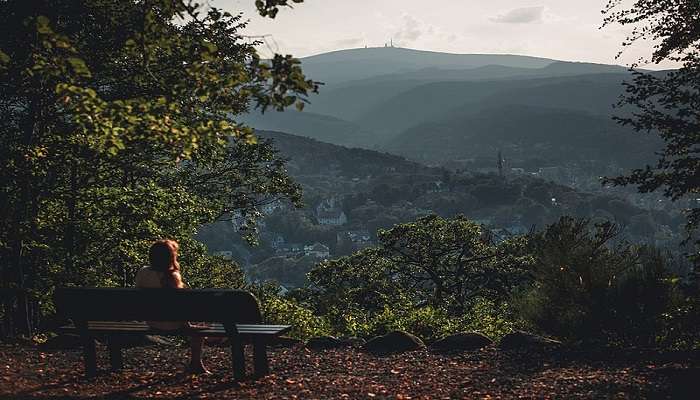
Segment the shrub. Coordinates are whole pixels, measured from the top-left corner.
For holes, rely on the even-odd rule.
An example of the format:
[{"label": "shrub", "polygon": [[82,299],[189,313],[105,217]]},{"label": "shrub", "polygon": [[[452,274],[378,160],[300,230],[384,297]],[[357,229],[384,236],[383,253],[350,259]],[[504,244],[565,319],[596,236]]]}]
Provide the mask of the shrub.
[{"label": "shrub", "polygon": [[622,243],[614,243],[619,228],[609,223],[592,225],[586,220],[565,217],[531,239],[532,252],[536,261],[532,271],[534,281],[516,296],[516,303],[520,316],[539,330],[566,340],[617,344],[654,345],[663,329],[662,317],[668,309],[677,290],[674,279],[669,274],[664,257],[656,250],[645,247],[637,247]]},{"label": "shrub", "polygon": [[468,313],[462,319],[458,321],[458,327],[457,331],[473,331],[482,333],[493,339],[497,340],[514,331],[525,327],[524,322],[518,319],[510,304],[505,302],[497,303],[491,300],[483,298],[478,298],[473,303]]},{"label": "shrub", "polygon": [[316,336],[328,335],[332,333],[328,322],[326,318],[315,315],[313,311],[297,300],[290,296],[285,296],[281,295],[279,286],[272,284],[267,284],[260,286],[255,286],[250,288],[260,302],[264,323],[275,324],[291,325],[292,328],[288,335],[299,339],[305,339]]}]

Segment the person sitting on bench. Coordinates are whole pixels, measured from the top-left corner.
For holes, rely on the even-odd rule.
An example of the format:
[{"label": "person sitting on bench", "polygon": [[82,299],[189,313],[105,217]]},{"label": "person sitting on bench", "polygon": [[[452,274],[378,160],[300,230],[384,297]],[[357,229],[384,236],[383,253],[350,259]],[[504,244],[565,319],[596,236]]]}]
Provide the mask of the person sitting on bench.
[{"label": "person sitting on bench", "polygon": [[[179,264],[177,258],[179,246],[175,240],[159,240],[152,244],[149,253],[150,266],[145,266],[138,271],[135,281],[136,288],[185,288],[186,286],[181,277]],[[194,373],[209,373],[202,361],[202,352],[204,337],[192,335],[190,339],[191,349],[191,359],[188,371]],[[146,321],[152,329],[167,330],[192,329],[200,329],[205,327],[185,321]]]}]

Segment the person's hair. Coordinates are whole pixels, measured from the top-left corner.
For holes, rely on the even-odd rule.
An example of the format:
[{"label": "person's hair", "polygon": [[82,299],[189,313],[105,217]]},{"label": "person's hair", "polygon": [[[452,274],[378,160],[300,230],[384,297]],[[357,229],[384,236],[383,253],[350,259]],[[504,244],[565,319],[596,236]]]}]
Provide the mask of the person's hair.
[{"label": "person's hair", "polygon": [[179,246],[176,241],[167,239],[154,242],[150,248],[149,255],[150,266],[155,270],[163,273],[163,279],[162,283],[163,287],[180,288],[185,287],[179,274],[180,268],[177,257]]}]

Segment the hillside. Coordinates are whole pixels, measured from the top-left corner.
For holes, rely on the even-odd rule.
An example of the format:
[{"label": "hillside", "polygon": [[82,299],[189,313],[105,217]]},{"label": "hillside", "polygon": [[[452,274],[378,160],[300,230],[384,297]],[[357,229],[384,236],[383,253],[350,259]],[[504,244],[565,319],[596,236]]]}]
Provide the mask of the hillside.
[{"label": "hillside", "polygon": [[428,170],[426,166],[407,160],[401,156],[369,150],[339,146],[300,136],[281,132],[259,130],[255,133],[262,138],[273,140],[275,146],[283,156],[289,159],[288,169],[293,176],[328,174],[337,175],[339,179],[349,179],[371,175],[379,175],[391,171],[397,171],[412,172]]},{"label": "hillside", "polygon": [[[405,137],[406,143],[415,143],[417,147],[409,149],[418,156],[420,151],[442,151],[446,157],[454,156],[451,149],[473,149],[490,169],[487,173],[454,172],[441,168],[431,168],[395,155],[368,150],[339,146],[281,132],[257,131],[257,135],[264,140],[271,140],[288,161],[287,170],[304,189],[304,207],[297,210],[285,204],[278,209],[265,211],[260,228],[260,247],[247,247],[228,221],[201,228],[198,237],[212,251],[231,251],[234,259],[244,267],[251,279],[276,281],[291,289],[305,283],[305,274],[315,263],[304,257],[304,246],[320,243],[328,247],[331,257],[335,258],[376,243],[376,232],[432,213],[447,218],[462,214],[495,230],[523,233],[533,226],[542,227],[565,215],[616,220],[628,227],[623,235],[638,242],[671,243],[683,218],[674,212],[644,210],[617,196],[619,192],[601,187],[598,176],[606,170],[592,169],[580,172],[580,178],[589,177],[595,193],[578,190],[553,182],[556,177],[535,172],[508,173],[506,177],[500,177],[495,169],[498,144],[515,143],[523,146],[522,154],[511,151],[511,147],[504,147],[510,164],[531,153],[542,154],[543,146],[568,152],[563,155],[573,160],[582,155],[591,155],[596,143],[602,143],[601,132],[616,126],[611,121],[580,112],[529,108],[517,107],[489,110],[468,125],[485,138],[475,144],[459,135],[441,137],[429,127],[415,131],[416,137]],[[346,220],[338,223],[320,223],[316,208],[331,198],[338,213],[344,213]],[[528,147],[518,142],[517,127],[528,124],[539,133],[528,140],[535,145]],[[615,143],[605,142],[608,148],[631,150],[622,135]],[[368,238],[351,243],[342,238],[350,232],[362,232]],[[568,120],[578,128],[563,134],[561,128]],[[665,224],[664,232],[671,230],[667,237],[658,235]],[[515,116],[511,119],[495,118],[505,114]],[[584,129],[593,124],[596,130]],[[533,167],[546,166],[534,162]],[[494,121],[505,121],[495,126]]]},{"label": "hillside", "polygon": [[301,112],[291,109],[284,112],[278,112],[270,110],[263,114],[255,113],[246,115],[242,121],[258,130],[273,131],[282,131],[342,146],[371,148],[380,142],[374,132],[357,124],[334,117],[307,111]]},{"label": "hillside", "polygon": [[[324,81],[320,94],[312,96],[308,110],[318,113],[333,116],[350,121],[360,122],[357,118],[393,97],[422,85],[439,82],[455,82],[488,80],[549,78],[595,74],[626,73],[626,67],[611,65],[549,60],[545,62],[532,62],[531,58],[516,56],[459,55],[439,53],[427,53],[431,55],[426,60],[424,52],[404,49],[383,48],[379,49],[357,49],[324,54],[305,59],[303,66],[306,73],[314,79]],[[365,68],[365,64],[376,64],[382,67]],[[332,79],[321,79],[331,75]]]},{"label": "hillside", "polygon": [[612,107],[623,90],[621,83],[630,75],[624,74],[598,74],[566,77],[487,81],[439,82],[422,85],[401,93],[376,106],[369,112],[357,118],[356,122],[382,132],[396,133],[425,122],[441,122],[466,114],[471,114],[483,108],[511,105],[527,105],[578,110],[608,116],[614,111]]},{"label": "hillside", "polygon": [[[401,132],[425,123],[440,123],[476,113],[483,109],[501,107],[507,105],[523,105],[576,110],[603,116],[607,118],[615,111],[620,114],[621,110],[613,110],[613,106],[624,89],[621,83],[628,78],[628,74],[609,73],[588,75],[541,78],[434,82],[421,84],[417,81],[385,81],[335,89],[316,98],[320,105],[309,109],[326,113],[287,111],[283,113],[269,112],[263,115],[253,113],[243,120],[258,129],[289,132],[334,144],[357,147],[394,150],[391,141]],[[347,120],[328,115],[346,116]],[[414,87],[404,91],[409,85]]]},{"label": "hillside", "polygon": [[614,163],[623,167],[632,167],[651,161],[660,143],[651,136],[640,136],[620,126],[608,117],[602,116],[579,110],[519,104],[487,106],[476,111],[472,109],[450,119],[421,124],[406,130],[394,139],[388,146],[390,150],[413,158],[430,161],[479,157],[485,154],[495,154],[502,149],[514,165],[535,158],[557,165],[575,161],[593,160],[605,164]]},{"label": "hillside", "polygon": [[288,111],[283,113],[269,112],[264,115],[250,114],[243,120],[258,129],[287,132],[339,145],[372,149],[395,149],[391,143],[399,133],[425,123],[441,123],[488,108],[517,104],[577,110],[608,116],[622,89],[621,83],[630,76],[628,71],[622,66],[562,61],[510,55],[448,54],[389,47],[337,51],[302,59],[304,72],[313,79],[324,82],[319,93],[309,97],[310,103],[304,112]]},{"label": "hillside", "polygon": [[553,60],[535,57],[512,55],[462,54],[453,54],[389,47],[365,48],[338,51],[302,58],[302,66],[306,74],[315,80],[331,84],[368,78],[374,76],[387,74],[407,72],[432,67],[447,69],[464,69],[475,68],[490,65],[500,65],[519,68],[541,68],[551,64]]}]

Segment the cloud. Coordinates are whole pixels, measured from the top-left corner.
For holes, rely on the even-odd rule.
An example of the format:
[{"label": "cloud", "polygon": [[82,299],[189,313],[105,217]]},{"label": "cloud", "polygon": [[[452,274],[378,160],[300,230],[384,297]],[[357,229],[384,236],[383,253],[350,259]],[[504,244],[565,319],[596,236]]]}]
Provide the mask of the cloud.
[{"label": "cloud", "polygon": [[543,23],[545,16],[545,6],[537,6],[535,7],[529,7],[517,8],[491,18],[490,20],[497,23],[524,24]]},{"label": "cloud", "polygon": [[409,15],[403,15],[402,19],[402,23],[399,29],[393,36],[394,40],[400,43],[410,44],[416,41],[425,34],[425,28],[423,23],[415,18]]},{"label": "cloud", "polygon": [[394,45],[402,47],[408,47],[416,45],[424,45],[432,43],[454,42],[460,37],[452,32],[445,31],[438,26],[426,22],[409,14],[402,14],[397,25],[390,26],[390,37],[393,41]]},{"label": "cloud", "polygon": [[353,47],[361,45],[365,43],[365,39],[361,37],[357,37],[353,38],[349,38],[337,40],[333,42],[333,47],[338,48],[346,48]]}]

